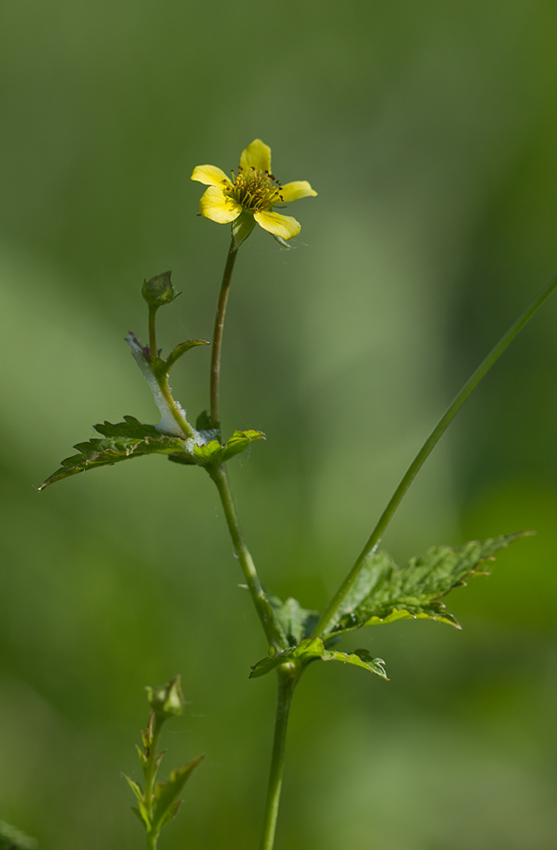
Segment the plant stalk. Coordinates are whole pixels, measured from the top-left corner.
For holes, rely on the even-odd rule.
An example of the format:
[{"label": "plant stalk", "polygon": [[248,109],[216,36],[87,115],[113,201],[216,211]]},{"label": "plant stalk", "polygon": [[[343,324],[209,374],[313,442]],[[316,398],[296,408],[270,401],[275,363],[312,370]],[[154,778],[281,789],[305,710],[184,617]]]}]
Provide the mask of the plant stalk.
[{"label": "plant stalk", "polygon": [[353,587],[370,554],[375,552],[386,529],[390,523],[403,498],[421,467],[449,425],[472,392],[506,349],[557,287],[556,276],[507,331],[466,382],[440,419],[412,462],[397,488],[348,576],[338,590],[320,622],[314,631],[314,635],[324,635],[334,627],[337,612],[340,606]]},{"label": "plant stalk", "polygon": [[[149,719],[148,733],[150,738],[149,753],[144,773],[145,777],[145,790],[144,795],[145,805],[151,819],[153,806],[153,788],[157,770],[157,746],[162,724],[156,714],[152,713]],[[147,831],[146,836],[148,850],[156,850],[158,838],[158,832]]]},{"label": "plant stalk", "polygon": [[213,428],[220,428],[220,367],[222,342],[226,310],[232,274],[238,250],[232,238],[225,266],[218,300],[213,337],[213,341],[210,376],[210,421]]},{"label": "plant stalk", "polygon": [[286,735],[292,697],[301,672],[295,665],[289,664],[278,668],[278,690],[274,737],[272,755],[264,816],[264,820],[260,850],[273,850],[283,777]]},{"label": "plant stalk", "polygon": [[219,469],[210,473],[218,489],[224,511],[227,524],[234,548],[235,553],[240,563],[248,589],[260,620],[268,642],[280,650],[284,648],[274,622],[274,616],[266,595],[261,584],[252,558],[243,536],[240,525],[225,466],[223,464]]},{"label": "plant stalk", "polygon": [[158,353],[156,339],[156,314],[158,309],[159,308],[149,303],[148,325],[149,331],[149,346],[152,359],[158,357]]}]

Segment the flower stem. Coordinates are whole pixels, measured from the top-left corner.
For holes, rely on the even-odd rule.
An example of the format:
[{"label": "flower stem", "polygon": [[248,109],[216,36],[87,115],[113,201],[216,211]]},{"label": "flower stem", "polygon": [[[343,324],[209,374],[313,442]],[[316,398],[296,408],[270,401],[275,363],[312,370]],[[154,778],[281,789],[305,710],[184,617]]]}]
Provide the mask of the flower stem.
[{"label": "flower stem", "polygon": [[334,624],[337,610],[356,582],[368,556],[376,550],[384,533],[408,489],[423,464],[461,407],[476,387],[506,349],[557,287],[556,276],[507,331],[470,377],[442,416],[410,465],[379,520],[350,573],[338,590],[319,624],[314,631],[315,636],[328,632]]},{"label": "flower stem", "polygon": [[210,376],[210,418],[212,427],[216,428],[220,427],[219,395],[220,389],[220,368],[222,341],[226,309],[232,274],[238,250],[233,239],[232,240],[227,257],[220,290],[215,321]]},{"label": "flower stem", "polygon": [[278,667],[278,691],[274,738],[270,771],[265,808],[261,845],[261,850],[273,850],[283,777],[286,734],[292,698],[301,670],[293,664]]},{"label": "flower stem", "polygon": [[262,587],[252,558],[244,539],[240,526],[225,466],[223,465],[216,470],[210,473],[218,489],[235,552],[240,563],[250,594],[268,641],[278,649],[283,649],[277,629],[275,625],[274,616],[266,595]]},{"label": "flower stem", "polygon": [[152,358],[156,358],[158,355],[156,339],[156,314],[159,307],[149,304],[149,315],[148,320],[150,353]]}]

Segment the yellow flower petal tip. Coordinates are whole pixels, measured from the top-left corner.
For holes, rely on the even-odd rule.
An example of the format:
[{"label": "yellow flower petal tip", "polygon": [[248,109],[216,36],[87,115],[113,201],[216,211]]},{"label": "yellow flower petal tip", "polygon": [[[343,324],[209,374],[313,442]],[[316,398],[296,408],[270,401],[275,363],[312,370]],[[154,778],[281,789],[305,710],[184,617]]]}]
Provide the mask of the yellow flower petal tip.
[{"label": "yellow flower petal tip", "polygon": [[237,176],[233,169],[230,178],[218,166],[206,165],[195,166],[190,179],[208,186],[200,201],[200,211],[203,216],[219,223],[232,223],[244,212],[252,216],[257,224],[267,231],[281,239],[287,240],[297,235],[302,227],[295,218],[272,211],[274,206],[291,202],[306,197],[314,197],[318,194],[307,181],[295,181],[282,185],[271,172],[271,148],[260,139],[256,139],[242,151]]}]

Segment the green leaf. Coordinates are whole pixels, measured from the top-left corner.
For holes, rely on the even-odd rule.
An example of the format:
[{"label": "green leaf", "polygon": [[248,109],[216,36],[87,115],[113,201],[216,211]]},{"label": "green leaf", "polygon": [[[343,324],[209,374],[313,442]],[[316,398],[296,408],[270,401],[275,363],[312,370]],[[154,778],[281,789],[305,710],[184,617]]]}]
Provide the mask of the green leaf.
[{"label": "green leaf", "polygon": [[128,776],[126,774],[122,774],[124,778],[127,782],[139,803],[143,803],[143,792],[139,784],[134,781]]},{"label": "green leaf", "polygon": [[181,463],[195,463],[201,466],[217,468],[232,457],[244,451],[254,441],[265,439],[263,432],[252,430],[246,431],[234,431],[233,436],[222,445],[218,439],[211,439],[206,443],[193,445],[193,458],[183,453],[179,455],[170,455],[169,460]]},{"label": "green leaf", "polygon": [[206,345],[210,344],[207,340],[197,339],[193,339],[179,344],[176,346],[168,357],[165,364],[167,373],[169,372],[171,368],[181,356],[194,347],[202,345]]},{"label": "green leaf", "polygon": [[[146,755],[136,743],[136,749],[141,765],[142,768],[145,772],[145,769],[148,763],[148,759]],[[141,734],[144,735],[144,733]]]},{"label": "green leaf", "polygon": [[308,638],[303,640],[296,646],[279,653],[274,652],[274,648],[271,648],[269,655],[253,667],[249,678],[256,678],[267,674],[280,665],[289,662],[297,662],[306,665],[316,660],[329,661],[339,661],[343,663],[361,667],[387,680],[383,659],[374,658],[365,650],[357,650],[350,654],[325,649],[322,638]]},{"label": "green leaf", "polygon": [[305,609],[300,605],[299,601],[293,598],[288,598],[284,603],[278,596],[269,596],[268,600],[272,609],[283,640],[284,647],[296,646],[304,639],[310,636],[319,619],[319,615],[317,611]]},{"label": "green leaf", "polygon": [[471,541],[455,549],[445,546],[431,548],[424,556],[410,558],[408,565],[400,569],[384,551],[370,555],[354,586],[344,600],[337,613],[337,617],[327,633],[334,635],[362,627],[386,623],[408,618],[425,618],[440,621],[460,628],[459,623],[440,600],[455,588],[465,586],[468,577],[479,575],[487,575],[483,563],[497,551],[531,532],[523,532],[487,540],[483,542]]},{"label": "green leaf", "polygon": [[179,806],[173,805],[176,798],[195,769],[205,756],[200,756],[191,761],[183,767],[171,771],[168,781],[165,783],[156,782],[154,792],[153,819],[153,831],[158,831],[171,819],[175,816]]},{"label": "green leaf", "polygon": [[143,791],[142,791],[141,787],[128,776],[122,773],[124,777],[135,796],[138,803],[138,807],[132,807],[132,809],[137,815],[144,825],[148,832],[151,828],[151,821],[147,807],[145,803]]},{"label": "green leaf", "polygon": [[167,825],[170,821],[174,819],[183,803],[183,800],[177,800],[171,804],[164,814],[157,828],[160,833],[163,827]]},{"label": "green leaf", "polygon": [[124,422],[114,424],[107,422],[94,426],[96,431],[103,435],[104,439],[94,438],[86,442],[76,444],[77,454],[63,460],[60,468],[43,482],[39,489],[41,490],[53,483],[90,469],[113,464],[133,458],[156,453],[168,455],[176,453],[188,454],[193,447],[193,441],[162,433],[154,426],[141,423],[133,417],[127,415]]}]

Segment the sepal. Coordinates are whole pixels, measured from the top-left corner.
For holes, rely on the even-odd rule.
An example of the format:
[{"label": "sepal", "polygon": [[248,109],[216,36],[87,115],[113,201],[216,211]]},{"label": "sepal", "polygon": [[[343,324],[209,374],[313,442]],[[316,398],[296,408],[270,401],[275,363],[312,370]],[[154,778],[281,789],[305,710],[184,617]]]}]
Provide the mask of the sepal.
[{"label": "sepal", "polygon": [[249,236],[253,230],[256,223],[253,214],[242,210],[242,213],[233,221],[231,226],[233,242],[234,242],[234,250],[237,250],[240,246]]}]

